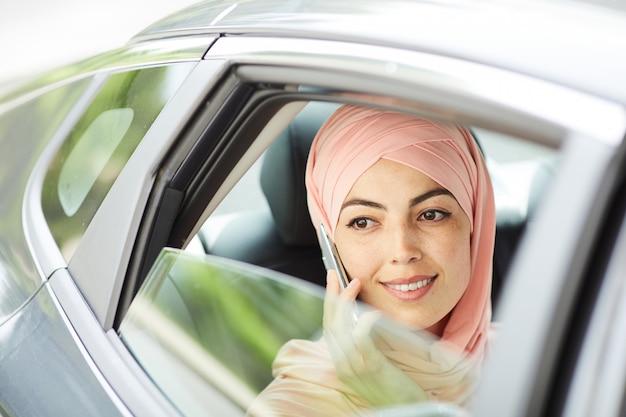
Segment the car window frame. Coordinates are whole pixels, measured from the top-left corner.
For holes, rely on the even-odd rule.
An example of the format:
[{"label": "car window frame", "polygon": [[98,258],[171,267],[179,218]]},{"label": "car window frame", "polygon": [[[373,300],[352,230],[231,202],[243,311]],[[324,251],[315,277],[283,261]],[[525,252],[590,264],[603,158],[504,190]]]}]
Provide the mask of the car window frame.
[{"label": "car window frame", "polygon": [[[565,141],[563,151],[566,158],[578,159],[588,144],[593,144],[596,159],[592,175],[584,180],[580,192],[593,192],[599,183],[608,158],[622,138],[626,119],[622,106],[562,87],[556,86],[504,71],[498,75],[513,82],[521,80],[524,86],[532,85],[540,93],[546,88],[544,108],[553,106],[554,111],[544,115],[532,110],[528,95],[518,96],[490,90],[488,94],[477,97],[471,83],[460,82],[466,77],[477,76],[464,73],[465,68],[462,64],[454,75],[437,73],[440,78],[435,88],[431,84],[434,68],[425,68],[407,52],[401,63],[405,72],[394,78],[395,86],[390,88],[388,79],[378,79],[375,72],[382,63],[389,66],[389,56],[380,55],[380,48],[372,48],[372,56],[361,56],[357,60],[350,54],[343,58],[344,49],[335,50],[336,42],[313,41],[310,50],[306,41],[279,40],[280,45],[288,44],[288,48],[267,50],[273,41],[260,37],[251,45],[240,38],[241,50],[232,54],[227,47],[233,38],[220,39],[204,59],[228,59],[234,71],[229,74],[238,83],[246,83],[258,89],[234,123],[236,127],[224,135],[226,143],[247,129],[242,121],[252,114],[249,108],[259,109],[264,100],[274,100],[270,113],[276,110],[273,106],[299,100],[317,99],[389,106],[385,93],[395,97],[395,108],[435,116],[443,110],[448,120],[455,120],[546,144],[556,145]],[[182,246],[232,185],[237,181],[271,141],[273,135],[269,134],[243,153],[211,155],[230,174],[215,181],[225,187],[212,190],[209,194],[214,195],[202,216],[198,217],[199,209],[184,200],[179,217],[188,230],[173,241]],[[515,398],[512,403],[524,408],[529,385],[535,385],[530,395],[537,396],[532,406],[545,402],[542,394],[549,384],[554,370],[551,360],[558,354],[558,349],[552,349],[532,367],[525,369],[512,394]],[[526,332],[534,337],[529,338],[520,366],[538,358],[552,340],[562,340],[562,322],[541,323],[539,319],[538,329],[526,326]],[[573,245],[562,248],[552,247],[555,257],[550,268],[556,274],[547,298],[558,299],[567,271],[571,273],[570,265],[564,265],[560,259],[567,259],[577,251],[588,256],[584,249]],[[567,218],[567,223],[574,225],[587,214],[587,205],[580,199],[575,200],[577,206]],[[584,121],[560,106],[564,101],[592,111],[593,116]],[[517,265],[530,264],[545,254],[526,249]],[[271,86],[286,84],[311,86],[307,91],[272,90]],[[567,298],[559,312],[550,311],[547,301],[543,307],[548,314],[568,314],[572,307],[572,300]],[[549,225],[558,215],[552,211],[541,215],[538,224]],[[569,235],[574,243],[582,231],[577,225]],[[560,178],[561,182],[576,169],[570,164]],[[315,56],[320,51],[336,51],[337,56]],[[253,121],[248,132],[259,133],[258,121]],[[504,314],[515,316],[519,314],[519,304]],[[565,202],[571,196],[555,193],[549,200],[565,197]],[[574,272],[573,286],[580,282],[580,272]],[[417,106],[410,103],[413,96],[420,96]],[[598,119],[606,122],[603,129],[597,129]],[[316,66],[315,70],[303,67],[302,62]],[[217,178],[205,173],[204,182]],[[518,282],[524,268],[517,267]],[[405,60],[414,62],[413,72]],[[550,333],[555,325],[560,331]],[[485,74],[491,74],[492,68],[487,68]],[[237,164],[242,159],[251,162]],[[473,68],[479,73],[483,67]],[[415,54],[423,59],[422,52]]]},{"label": "car window frame", "polygon": [[596,214],[601,220],[595,234],[595,239],[590,250],[590,260],[584,271],[584,290],[577,296],[575,313],[570,320],[567,338],[568,346],[560,358],[558,372],[553,390],[556,400],[550,403],[546,415],[566,415],[570,416],[601,415],[613,416],[622,415],[626,406],[623,395],[626,391],[626,364],[623,353],[626,340],[620,331],[626,324],[626,286],[623,277],[626,239],[626,170],[624,163],[626,159],[626,137],[617,153],[607,166],[603,186],[599,191],[598,200],[607,202],[604,211]]},{"label": "car window frame", "polygon": [[[112,328],[120,297],[127,273],[128,261],[135,245],[135,236],[156,177],[158,166],[189,120],[221,74],[224,69],[224,61],[198,62],[158,116],[119,175],[92,220],[68,265],[69,270],[105,331]],[[110,226],[109,219],[117,219],[118,223],[114,229]],[[109,250],[102,252],[103,241]],[[119,201],[126,201],[125,205],[118,204]]]},{"label": "car window frame", "polygon": [[[389,64],[388,57],[380,55],[380,48],[371,48],[370,55],[356,61],[351,53],[343,61],[339,55],[314,61],[315,71],[302,66],[320,50],[334,52],[335,42],[280,39],[272,51],[266,50],[276,39],[259,38],[238,55],[212,48],[163,112],[178,119],[178,124],[158,120],[160,129],[152,129],[144,142],[155,146],[149,161],[131,161],[109,193],[115,197],[107,198],[90,226],[89,238],[81,242],[82,255],[72,260],[70,271],[75,280],[101,281],[93,288],[91,310],[105,332],[105,337],[115,339],[114,315],[123,316],[125,303],[118,296],[132,298],[132,291],[122,292],[122,286],[136,279],[132,286],[138,286],[144,252],[132,249],[145,245],[155,228],[158,212],[152,211],[150,201],[158,203],[186,160],[202,132],[217,110],[212,108],[199,115],[195,110],[205,104],[215,86],[219,91],[230,80],[235,85],[252,86],[257,95],[246,103],[247,107],[235,126],[248,116],[255,105],[271,98],[276,110],[288,102],[316,98],[328,100],[389,105],[384,100],[385,92],[395,96],[400,109],[436,116],[443,109],[449,118],[554,145],[569,137],[575,142],[579,136],[607,148],[618,141],[615,131],[623,132],[623,108],[567,89],[558,89],[569,98],[576,97],[599,111],[609,109],[603,115],[608,120],[603,131],[593,131],[595,120],[577,121],[575,129],[565,123],[574,116],[558,112],[552,120],[548,115],[529,112],[527,100],[523,106],[515,107],[515,97],[494,91],[488,96],[476,97],[474,91],[460,81],[471,76],[462,71],[454,74],[442,74],[419,59],[425,57],[423,53],[406,53],[402,61],[402,76],[395,78],[394,87],[390,92],[386,87],[389,80],[376,75]],[[237,166],[242,154],[214,154],[221,167],[236,167],[224,180],[224,187],[207,207],[213,207],[228,189],[247,169],[272,139],[271,131],[243,153],[244,161]],[[125,225],[111,235],[106,245],[116,250],[103,258],[100,237],[110,231],[107,219],[120,214],[125,217]],[[308,91],[272,91],[266,88],[286,81],[298,82],[314,87]],[[89,351],[94,350],[100,364],[109,348],[97,346],[99,336],[83,340]],[[133,200],[128,207],[135,207],[132,213],[123,213],[111,203],[121,195],[131,195]],[[234,127],[220,138],[227,145],[235,132]],[[534,367],[519,384],[523,385],[536,376]],[[71,322],[85,320],[70,308]],[[224,38],[215,43],[227,49],[228,44],[233,38]],[[136,178],[131,188],[124,185],[122,178]],[[175,222],[174,211],[166,215],[165,224]],[[258,135],[263,125],[247,126]],[[564,97],[549,95],[552,104],[557,103]],[[442,77],[434,87],[431,83],[435,73]],[[415,94],[423,98],[417,104],[411,104]],[[533,352],[540,350],[542,346],[539,342],[531,347]],[[503,72],[514,80],[523,75]],[[102,365],[108,373],[115,373],[104,361]],[[202,224],[202,214],[195,219],[197,225]],[[138,259],[129,259],[131,251]],[[290,47],[281,50],[285,42]],[[99,298],[107,299],[103,306]],[[173,205],[186,203],[183,199]],[[338,53],[346,49],[345,43]],[[570,152],[581,150],[575,147]]]}]

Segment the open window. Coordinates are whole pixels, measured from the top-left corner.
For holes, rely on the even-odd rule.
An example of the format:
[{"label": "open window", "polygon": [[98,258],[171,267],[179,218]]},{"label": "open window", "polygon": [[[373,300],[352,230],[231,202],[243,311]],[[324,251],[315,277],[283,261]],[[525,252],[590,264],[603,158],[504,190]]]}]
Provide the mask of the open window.
[{"label": "open window", "polygon": [[[310,145],[318,130],[327,118],[339,105],[333,102],[312,101],[305,105],[247,171],[201,226],[187,247],[190,251],[233,259],[279,271],[319,285],[325,286],[325,275],[316,233],[308,214],[304,181],[305,167]],[[478,127],[469,127],[484,153],[493,182],[497,209],[497,227],[494,272],[493,302],[497,303],[500,290],[520,239],[557,167],[558,161],[558,150],[548,146],[523,140],[513,136]]]},{"label": "open window", "polygon": [[[314,340],[320,336],[325,274],[315,230],[308,217],[304,176],[309,147],[319,128],[341,102],[321,95],[315,100],[296,95],[278,105],[259,105],[253,114],[240,118],[239,125],[229,127],[230,142],[224,144],[219,158],[209,157],[213,162],[198,169],[199,174],[188,182],[196,187],[190,194],[201,196],[182,204],[183,219],[173,223],[186,227],[186,235],[169,241],[184,241],[184,250],[166,249],[162,251],[132,303],[119,329],[122,338],[138,361],[170,400],[186,415],[201,415],[204,408],[220,406],[224,415],[243,415],[256,396],[272,379],[271,365],[281,345],[292,338]],[[558,164],[558,149],[475,125],[468,125],[487,159],[495,190],[498,222],[494,288],[495,300],[519,242]],[[397,332],[406,343],[416,343],[407,327]],[[239,139],[245,146],[233,146]],[[224,168],[216,177],[220,162]]]}]

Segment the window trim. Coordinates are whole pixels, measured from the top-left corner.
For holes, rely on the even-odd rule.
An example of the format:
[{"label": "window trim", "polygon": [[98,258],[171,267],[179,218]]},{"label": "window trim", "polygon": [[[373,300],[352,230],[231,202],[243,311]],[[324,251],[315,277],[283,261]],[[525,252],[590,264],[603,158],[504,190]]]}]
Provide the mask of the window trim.
[{"label": "window trim", "polygon": [[[145,209],[160,162],[187,122],[224,68],[223,62],[215,61],[197,64],[159,115],[116,180],[88,227],[68,266],[69,270],[94,313],[105,330],[112,327],[122,287],[125,281],[129,259],[135,243],[135,237]],[[118,223],[115,227],[111,227],[110,219],[117,219]],[[124,205],[117,204],[120,201],[126,201]]]},{"label": "window trim", "polygon": [[626,263],[623,254],[626,250],[626,198],[624,192],[626,185],[626,170],[624,166],[626,148],[623,144],[607,170],[604,187],[600,191],[608,202],[605,213],[596,215],[602,219],[602,225],[598,229],[597,240],[590,251],[591,259],[585,271],[585,290],[579,296],[576,314],[572,319],[568,350],[563,356],[559,372],[572,382],[568,385],[555,383],[555,390],[560,396],[561,401],[554,407],[561,407],[554,411],[570,416],[602,415],[611,416],[622,415],[624,410],[624,393],[626,389],[626,373],[614,371],[626,369],[626,359],[623,354],[626,344],[623,333],[615,330],[626,327],[626,283],[623,278]]},{"label": "window trim", "polygon": [[[226,37],[218,39],[203,59],[227,59],[239,68],[238,73],[244,81],[250,79],[256,82],[287,83],[305,79],[313,81],[319,86],[348,90],[355,86],[361,86],[356,91],[363,90],[363,80],[377,85],[376,74],[393,74],[398,87],[390,90],[389,85],[365,87],[400,98],[413,99],[417,83],[421,84],[421,99],[435,106],[446,106],[448,110],[458,110],[460,114],[470,114],[477,121],[483,120],[496,130],[503,127],[526,138],[528,133],[551,142],[560,140],[564,131],[574,130],[612,145],[619,144],[626,122],[626,114],[622,106],[575,90],[521,74],[477,63],[439,55],[380,46],[366,45],[347,42],[300,39],[254,37]],[[289,72],[277,70],[286,66],[303,73],[291,77]],[[466,106],[457,102],[455,98],[465,98]],[[494,119],[502,120],[502,126],[494,126]],[[520,115],[533,121],[533,127],[529,125]],[[328,77],[325,71],[333,72],[333,77]]]}]

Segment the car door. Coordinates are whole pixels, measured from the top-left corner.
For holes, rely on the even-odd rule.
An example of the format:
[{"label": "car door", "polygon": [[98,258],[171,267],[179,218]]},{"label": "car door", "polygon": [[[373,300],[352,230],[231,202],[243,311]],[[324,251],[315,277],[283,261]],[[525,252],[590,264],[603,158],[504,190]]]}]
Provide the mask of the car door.
[{"label": "car door", "polygon": [[[50,135],[27,173],[22,201],[17,207],[28,249],[27,256],[17,256],[16,260],[32,258],[36,273],[27,278],[41,284],[36,290],[3,325],[4,342],[2,367],[10,377],[3,378],[3,409],[11,413],[81,415],[102,413],[108,415],[135,413],[153,415],[166,412],[168,403],[159,405],[126,367],[121,367],[111,343],[107,342],[104,325],[108,307],[117,303],[115,275],[97,275],[97,266],[82,258],[82,245],[88,243],[99,212],[129,175],[124,173],[135,160],[142,160],[141,143],[152,131],[165,125],[178,127],[185,122],[186,113],[177,113],[173,118],[163,117],[165,105],[173,100],[185,80],[191,77],[211,38],[202,37],[166,43],[174,52],[158,42],[130,46],[108,56],[97,57],[77,68],[65,69],[60,74],[75,73],[75,79],[56,81],[61,85],[83,87],[77,99],[49,109],[57,125],[40,124],[50,130]],[[115,201],[121,217],[104,219],[106,227],[121,234],[127,233],[125,219],[134,213],[132,199],[127,196]],[[122,268],[115,257],[117,246],[108,246],[103,235],[96,238],[99,247],[94,257],[114,269]],[[83,273],[70,267],[80,259],[89,266]],[[27,399],[34,388],[39,393],[34,400]],[[150,169],[141,174],[148,182]],[[59,400],[75,396],[76,401]],[[134,176],[129,182],[134,183],[140,176]],[[120,393],[127,396],[120,401]]]},{"label": "car door", "polygon": [[[569,89],[489,67],[438,56],[390,48],[311,40],[260,38],[223,38],[216,42],[205,58],[209,63],[227,59],[233,66],[227,77],[223,78],[213,97],[219,97],[220,112],[214,108],[216,101],[210,101],[205,118],[199,116],[160,169],[169,175],[157,177],[156,190],[161,202],[167,201],[168,195],[175,197],[175,213],[168,215],[167,205],[151,204],[139,232],[140,250],[131,261],[134,285],[125,289],[126,304],[121,304],[118,317],[123,327],[127,310],[162,247],[187,247],[230,190],[295,115],[310,101],[351,102],[387,106],[465,124],[556,150],[558,154],[558,169],[535,207],[519,253],[502,297],[502,321],[516,330],[502,333],[492,361],[499,364],[495,372],[501,379],[513,373],[518,377],[508,396],[498,394],[501,403],[489,403],[486,393],[478,409],[494,415],[518,406],[532,414],[537,407],[543,407],[550,382],[557,371],[556,358],[565,336],[566,323],[559,319],[573,311],[574,295],[582,284],[580,276],[569,268],[577,250],[573,242],[589,242],[587,233],[590,204],[589,195],[594,195],[623,132],[623,112],[620,107]],[[541,265],[544,289],[532,307],[516,294],[529,293],[531,285],[519,271]],[[512,311],[524,315],[524,323],[508,318]],[[573,109],[582,109],[593,118],[581,119]],[[578,170],[582,154],[586,159],[586,172]],[[607,129],[600,131],[596,127],[600,120]],[[543,101],[540,109],[534,106],[538,97]],[[499,380],[497,391],[508,385]],[[568,206],[567,217],[558,208]],[[394,68],[389,74],[380,68]]]}]

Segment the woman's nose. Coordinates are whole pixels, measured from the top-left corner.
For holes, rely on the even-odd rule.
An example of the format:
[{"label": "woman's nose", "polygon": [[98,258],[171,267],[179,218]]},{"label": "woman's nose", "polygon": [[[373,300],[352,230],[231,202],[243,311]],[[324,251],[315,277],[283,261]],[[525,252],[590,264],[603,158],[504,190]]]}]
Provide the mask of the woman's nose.
[{"label": "woman's nose", "polygon": [[393,263],[406,264],[422,259],[422,252],[419,237],[415,231],[408,225],[403,224],[394,227],[390,232],[388,247],[390,251],[391,260]]}]

